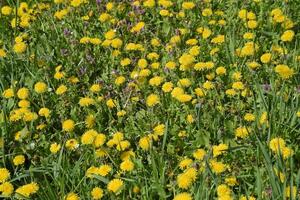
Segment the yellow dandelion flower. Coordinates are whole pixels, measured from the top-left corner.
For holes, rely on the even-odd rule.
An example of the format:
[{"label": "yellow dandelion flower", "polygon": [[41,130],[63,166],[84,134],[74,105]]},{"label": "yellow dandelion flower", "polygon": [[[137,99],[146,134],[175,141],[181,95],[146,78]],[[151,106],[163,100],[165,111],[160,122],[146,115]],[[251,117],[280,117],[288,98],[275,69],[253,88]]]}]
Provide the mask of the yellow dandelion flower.
[{"label": "yellow dandelion flower", "polygon": [[73,192],[68,193],[65,197],[64,200],[79,200],[80,199],[78,195],[75,193]]},{"label": "yellow dandelion flower", "polygon": [[195,6],[196,5],[192,2],[183,2],[182,4],[182,8],[186,10],[189,10],[194,8]]},{"label": "yellow dandelion flower", "polygon": [[77,140],[75,139],[70,139],[66,141],[65,145],[67,149],[72,150],[76,150],[74,149],[78,148],[79,145]]},{"label": "yellow dandelion flower", "polygon": [[174,200],[192,200],[192,198],[191,194],[190,194],[186,192],[182,193],[180,193],[176,195],[173,199]]},{"label": "yellow dandelion flower", "polygon": [[67,91],[67,87],[65,85],[61,85],[56,89],[55,93],[58,95],[61,95],[65,93]]},{"label": "yellow dandelion flower", "polygon": [[50,146],[50,152],[53,154],[55,154],[60,150],[61,146],[61,145],[56,143],[52,143]]},{"label": "yellow dandelion flower", "polygon": [[160,100],[159,96],[155,94],[151,94],[147,97],[146,102],[147,106],[152,107],[158,104],[159,104]]},{"label": "yellow dandelion flower", "polygon": [[18,155],[14,157],[13,162],[15,166],[21,165],[25,163],[25,157],[22,155]]},{"label": "yellow dandelion flower", "polygon": [[18,54],[24,53],[26,51],[27,47],[26,43],[22,42],[17,42],[19,43],[15,43],[15,45],[13,47],[14,52],[16,52]]},{"label": "yellow dandelion flower", "polygon": [[37,183],[33,182],[32,183],[24,185],[16,189],[16,193],[21,195],[25,197],[30,197],[30,195],[35,194],[39,189],[39,187]]},{"label": "yellow dandelion flower", "polygon": [[74,130],[75,126],[75,122],[73,120],[69,119],[64,121],[63,121],[62,125],[62,129],[67,132],[70,132]]},{"label": "yellow dandelion flower", "polygon": [[280,64],[282,65],[277,65],[275,68],[275,72],[279,74],[281,78],[286,79],[290,78],[291,77],[295,74],[294,70],[290,68],[286,65],[284,65]]},{"label": "yellow dandelion flower", "polygon": [[114,192],[112,193],[116,193],[121,190],[122,187],[124,183],[123,182],[121,179],[115,179],[111,180],[107,185],[107,188],[108,190]]},{"label": "yellow dandelion flower", "polygon": [[120,165],[120,169],[124,171],[132,171],[134,168],[134,164],[131,160],[127,159],[123,161]]},{"label": "yellow dandelion flower", "polygon": [[2,194],[0,194],[4,197],[10,197],[12,194],[14,190],[14,188],[12,184],[8,182],[5,182],[1,184],[0,187],[0,192],[2,192]]},{"label": "yellow dandelion flower", "polygon": [[0,183],[4,183],[6,181],[10,178],[10,172],[5,168],[0,168]]},{"label": "yellow dandelion flower", "polygon": [[104,195],[104,194],[103,190],[99,187],[95,187],[91,192],[92,199],[96,200],[100,200]]},{"label": "yellow dandelion flower", "polygon": [[281,38],[281,40],[284,42],[289,42],[293,40],[295,34],[294,31],[290,30],[285,31],[282,35]]},{"label": "yellow dandelion flower", "polygon": [[13,97],[14,96],[14,92],[12,88],[11,88],[4,90],[4,92],[2,94],[3,97],[8,99]]}]

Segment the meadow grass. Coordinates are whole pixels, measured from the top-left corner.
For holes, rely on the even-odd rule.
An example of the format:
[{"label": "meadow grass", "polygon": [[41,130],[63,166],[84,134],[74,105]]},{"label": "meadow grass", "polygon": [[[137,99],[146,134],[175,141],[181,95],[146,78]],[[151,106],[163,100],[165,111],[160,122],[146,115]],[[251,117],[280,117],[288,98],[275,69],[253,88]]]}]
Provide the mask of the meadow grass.
[{"label": "meadow grass", "polygon": [[299,100],[300,88],[299,64],[300,60],[299,40],[300,4],[299,0],[154,0],[111,1],[83,0],[24,1],[0,0],[0,128],[1,132],[0,171],[0,197],[8,199],[74,200],[83,199],[119,199],[230,200],[264,200],[299,199],[300,169],[300,104]]}]

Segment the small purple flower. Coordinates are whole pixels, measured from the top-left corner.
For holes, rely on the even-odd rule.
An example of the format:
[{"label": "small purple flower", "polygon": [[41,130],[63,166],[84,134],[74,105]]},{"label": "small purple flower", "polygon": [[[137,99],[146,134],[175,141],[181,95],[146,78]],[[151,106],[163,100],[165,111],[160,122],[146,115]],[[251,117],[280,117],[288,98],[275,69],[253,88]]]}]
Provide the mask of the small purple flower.
[{"label": "small purple flower", "polygon": [[115,75],[119,73],[115,70],[112,70],[111,73],[113,75]]},{"label": "small purple flower", "polygon": [[104,81],[102,79],[98,78],[97,78],[95,82],[97,84],[99,84],[103,85],[104,83]]},{"label": "small purple flower", "polygon": [[91,55],[87,54],[86,57],[87,61],[91,64],[95,63],[95,60]]},{"label": "small purple flower", "polygon": [[101,0],[96,0],[96,4],[97,2],[98,6],[101,2]]},{"label": "small purple flower", "polygon": [[199,109],[203,106],[202,105],[200,101],[199,103],[197,103],[195,107]]},{"label": "small purple flower", "polygon": [[104,95],[105,99],[107,99],[111,98],[112,95],[108,92],[108,93]]},{"label": "small purple flower", "polygon": [[63,48],[63,49],[60,50],[62,56],[64,56],[68,55],[68,50]]},{"label": "small purple flower", "polygon": [[134,6],[133,9],[136,14],[141,14],[146,13],[144,12],[146,11],[139,6]]},{"label": "small purple flower", "polygon": [[164,70],[165,73],[169,73],[171,71],[169,69],[165,67]]},{"label": "small purple flower", "polygon": [[87,90],[83,90],[82,92],[84,96],[88,94],[89,91]]},{"label": "small purple flower", "polygon": [[171,56],[173,56],[174,55],[174,51],[172,50],[167,53]]},{"label": "small purple flower", "polygon": [[123,93],[128,94],[131,90],[132,92],[132,88],[128,86],[128,83],[127,85],[123,90],[122,89]]},{"label": "small purple flower", "polygon": [[[112,85],[107,85],[107,87],[108,91],[112,91],[113,87]],[[109,95],[111,95],[110,92]]]},{"label": "small purple flower", "polygon": [[83,25],[86,27],[88,27],[89,23],[90,22],[84,21]]},{"label": "small purple flower", "polygon": [[138,60],[139,59],[135,58],[133,59],[132,60],[132,65],[136,65],[138,61]]},{"label": "small purple flower", "polygon": [[80,67],[79,72],[79,76],[81,76],[85,74],[87,70],[87,68],[85,67]]},{"label": "small purple flower", "polygon": [[141,15],[145,13],[145,10],[140,7],[137,7],[136,11],[135,9],[136,14]]},{"label": "small purple flower", "polygon": [[268,197],[271,197],[272,193],[272,188],[267,188],[266,191],[266,195],[267,193]]},{"label": "small purple flower", "polygon": [[264,84],[262,85],[264,92],[270,92],[271,90],[271,85],[269,84]]},{"label": "small purple flower", "polygon": [[63,32],[63,33],[65,36],[69,36],[71,33],[71,31],[69,29],[65,28]]}]

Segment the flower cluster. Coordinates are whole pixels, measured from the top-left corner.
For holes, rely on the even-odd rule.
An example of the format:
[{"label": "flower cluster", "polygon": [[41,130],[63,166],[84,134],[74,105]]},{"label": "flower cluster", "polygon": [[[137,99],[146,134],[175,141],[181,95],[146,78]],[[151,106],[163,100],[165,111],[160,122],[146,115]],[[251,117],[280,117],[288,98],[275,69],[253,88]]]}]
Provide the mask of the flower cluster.
[{"label": "flower cluster", "polygon": [[188,200],[196,199],[243,200],[296,198],[299,194],[298,182],[299,154],[300,91],[299,72],[300,67],[299,36],[299,2],[290,0],[274,1],[252,0],[244,1],[200,0],[133,0],[129,1],[109,0],[54,0],[42,2],[29,0],[12,4],[11,0],[1,4],[0,51],[0,148],[2,161],[0,165],[0,193],[2,198],[59,199],[71,200],[88,199],[161,199]]}]

